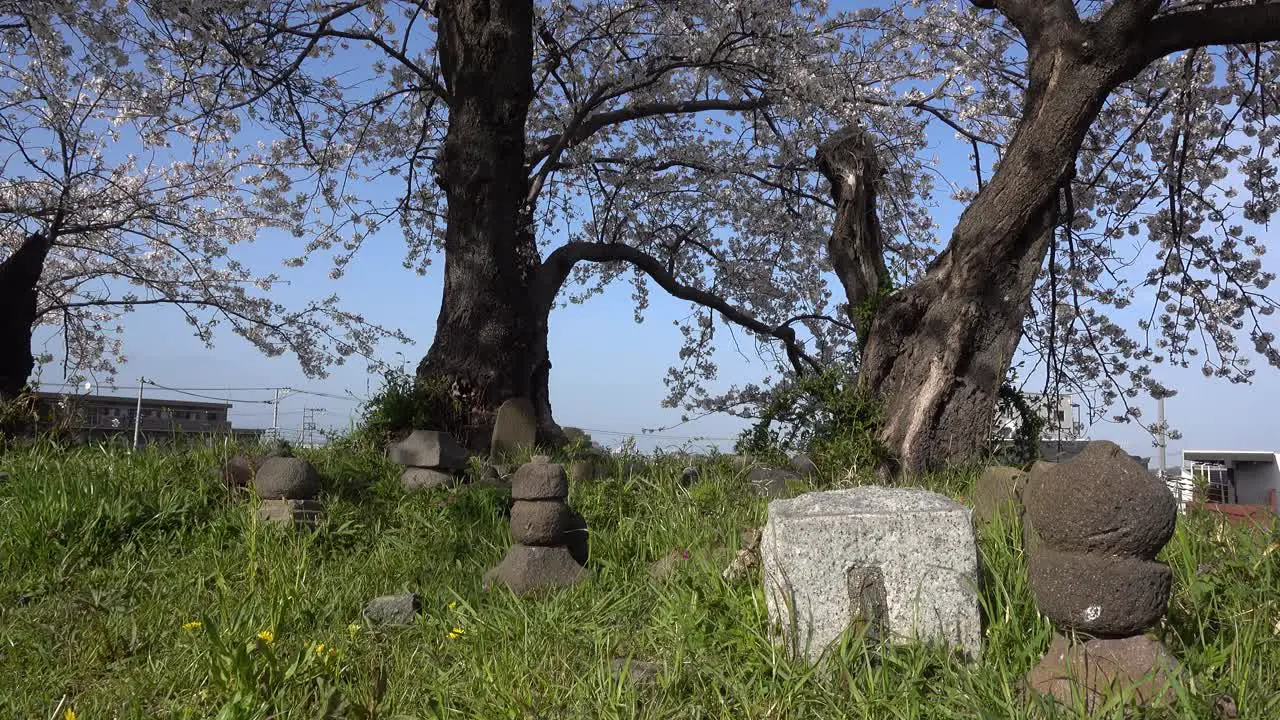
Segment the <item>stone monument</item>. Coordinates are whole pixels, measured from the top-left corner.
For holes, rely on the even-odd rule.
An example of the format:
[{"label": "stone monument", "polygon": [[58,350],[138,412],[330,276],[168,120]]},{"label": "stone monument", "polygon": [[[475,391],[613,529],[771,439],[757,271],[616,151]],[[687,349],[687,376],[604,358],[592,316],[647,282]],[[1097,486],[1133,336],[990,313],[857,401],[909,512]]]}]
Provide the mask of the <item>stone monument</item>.
[{"label": "stone monument", "polygon": [[893,642],[934,641],[957,647],[973,658],[981,654],[977,548],[969,509],[945,496],[919,489],[868,486],[836,491],[806,493],[793,499],[771,501],[760,547],[768,609],[790,651],[815,662],[846,631],[854,627],[865,628],[865,637]]},{"label": "stone monument", "polygon": [[1029,687],[1069,704],[1078,694],[1091,709],[1107,692],[1126,689],[1141,703],[1168,702],[1175,697],[1169,683],[1180,667],[1160,641],[1143,634],[1165,615],[1171,584],[1171,568],[1154,559],[1173,534],[1177,514],[1175,499],[1163,482],[1146,471],[1118,446],[1109,442],[1091,442],[1079,455],[1064,463],[1035,468],[1026,487],[1026,513],[1038,536],[1028,561],[1029,584],[1039,609],[1058,630],[1045,657],[1026,677]]},{"label": "stone monument", "polygon": [[538,456],[517,470],[512,481],[511,529],[514,543],[502,562],[484,574],[483,585],[486,591],[495,585],[504,585],[518,595],[524,595],[548,588],[572,586],[586,579],[590,575],[584,566],[586,561],[585,524],[567,505],[568,481],[563,466],[552,463],[547,456]]}]

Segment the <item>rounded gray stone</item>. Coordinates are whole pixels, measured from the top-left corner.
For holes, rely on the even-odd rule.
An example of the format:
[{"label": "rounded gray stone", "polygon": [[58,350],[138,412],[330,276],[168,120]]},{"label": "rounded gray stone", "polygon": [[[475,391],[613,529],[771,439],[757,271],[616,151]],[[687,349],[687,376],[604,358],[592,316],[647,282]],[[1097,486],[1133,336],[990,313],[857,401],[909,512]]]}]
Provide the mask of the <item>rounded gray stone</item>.
[{"label": "rounded gray stone", "polygon": [[415,593],[403,593],[395,595],[381,596],[373,599],[366,604],[362,610],[362,615],[371,625],[401,627],[413,625],[421,609],[421,598]]},{"label": "rounded gray stone", "polygon": [[1033,473],[1026,489],[1026,512],[1040,539],[1047,547],[1061,551],[1110,553],[1153,559],[1172,536],[1177,515],[1175,499],[1163,481],[1151,475],[1114,443],[1096,440],[1071,460]]},{"label": "rounded gray stone", "polygon": [[452,487],[458,483],[458,479],[455,475],[437,470],[428,468],[409,467],[401,474],[401,484],[403,489],[407,491],[425,490],[440,487]]},{"label": "rounded gray stone", "polygon": [[1040,548],[1028,560],[1029,585],[1040,611],[1060,630],[1072,630],[1095,637],[1121,637],[1138,634],[1159,621],[1166,611],[1171,585],[1171,569],[1163,563],[1131,557],[1063,552]]},{"label": "rounded gray stone", "polygon": [[521,466],[514,475],[512,482],[512,499],[517,500],[541,500],[562,499],[568,497],[568,480],[562,465],[540,462],[532,462]]},{"label": "rounded gray stone", "polygon": [[265,499],[307,499],[315,497],[321,489],[321,480],[319,474],[309,462],[303,459],[287,457],[266,458],[254,474],[253,485],[258,497]]},{"label": "rounded gray stone", "polygon": [[680,484],[684,487],[688,487],[696,483],[700,478],[701,474],[698,468],[694,466],[687,466],[682,471],[680,480]]},{"label": "rounded gray stone", "polygon": [[518,501],[513,504],[511,514],[511,526],[513,538],[516,542],[524,545],[541,546],[564,545],[566,539],[565,535],[570,525],[572,517],[569,507],[562,501]]}]

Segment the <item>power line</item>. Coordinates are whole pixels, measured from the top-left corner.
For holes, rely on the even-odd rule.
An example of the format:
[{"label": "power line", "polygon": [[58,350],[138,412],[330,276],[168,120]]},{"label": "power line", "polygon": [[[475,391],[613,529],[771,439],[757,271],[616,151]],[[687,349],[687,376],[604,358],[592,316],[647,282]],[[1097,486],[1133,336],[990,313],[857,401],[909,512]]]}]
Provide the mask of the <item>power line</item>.
[{"label": "power line", "polygon": [[[274,391],[276,387],[192,387],[170,388],[165,388],[176,391],[213,392],[231,391],[235,392]],[[53,387],[80,387],[83,383],[62,383],[40,382],[40,386]],[[109,389],[118,390],[138,390],[139,386],[119,385],[111,385]],[[148,380],[147,384],[163,387]]]},{"label": "power line", "polygon": [[274,400],[265,400],[238,398],[221,397],[201,394],[180,389],[164,386],[144,378],[143,383],[160,389],[192,397],[229,403],[235,402],[248,403],[273,404]]},{"label": "power line", "polygon": [[591,433],[598,433],[607,435],[626,436],[634,436],[638,438],[647,438],[669,440],[708,440],[733,442],[735,438],[714,437],[706,436],[687,436],[655,434],[640,432],[629,432],[588,428],[583,427],[582,430]]}]

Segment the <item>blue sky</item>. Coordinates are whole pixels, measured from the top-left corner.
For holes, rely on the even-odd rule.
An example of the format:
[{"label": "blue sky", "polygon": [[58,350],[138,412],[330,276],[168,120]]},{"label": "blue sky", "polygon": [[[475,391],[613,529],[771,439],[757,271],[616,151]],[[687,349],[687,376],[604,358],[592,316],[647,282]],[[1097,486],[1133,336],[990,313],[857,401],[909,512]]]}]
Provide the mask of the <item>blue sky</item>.
[{"label": "blue sky", "polygon": [[[654,288],[644,324],[633,323],[630,285],[622,283],[588,302],[555,311],[551,317],[552,403],[560,423],[588,429],[599,442],[612,446],[633,433],[642,448],[677,446],[689,439],[729,448],[744,422],[728,416],[711,416],[646,437],[641,429],[677,425],[682,412],[660,408],[665,371],[676,357],[682,336],[672,322],[688,313],[687,306]],[[202,388],[194,393],[233,401],[232,422],[243,427],[268,427],[271,422],[271,391],[252,388],[293,387],[327,395],[295,394],[281,402],[280,423],[285,432],[298,430],[308,410],[322,427],[343,428],[358,415],[359,399],[376,390],[381,378],[368,374],[363,361],[333,368],[328,379],[305,379],[292,356],[267,358],[227,330],[220,331],[211,350],[189,334],[177,310],[145,306],[125,318],[124,350],[129,360],[118,378],[119,394],[134,394],[138,376],[172,388]],[[299,306],[307,299],[337,293],[347,309],[362,314],[372,322],[399,328],[416,341],[413,346],[383,345],[382,360],[399,363],[398,350],[411,369],[430,344],[440,301],[443,258],[437,257],[425,278],[402,268],[403,244],[395,229],[371,239],[340,281],[329,280],[326,261],[300,270],[277,270],[292,283],[276,293],[285,304]],[[1280,449],[1280,437],[1263,418],[1270,417],[1273,399],[1280,397],[1280,372],[1254,362],[1259,374],[1251,386],[1204,379],[1198,369],[1157,368],[1157,378],[1180,391],[1165,403],[1168,419],[1185,437],[1170,443],[1169,461],[1176,464],[1180,447]],[[719,387],[760,379],[768,371],[753,354],[753,340],[740,330],[720,327],[717,358],[721,371]],[[1133,453],[1155,456],[1149,436],[1137,426],[1102,422],[1090,428],[1090,438],[1114,440]],[[297,253],[293,239],[263,238],[242,257],[263,265],[262,272],[276,270],[280,259]],[[937,150],[949,178],[968,181],[968,159],[946,130],[937,132]],[[946,200],[935,216],[943,231],[949,230],[962,207]],[[44,369],[41,378],[50,390],[63,380],[58,361]],[[38,336],[37,346],[58,355],[58,342],[46,332]],[[1146,418],[1155,419],[1155,402],[1138,400]],[[148,388],[148,395],[182,397]],[[737,336],[743,352],[737,352],[729,334]],[[98,392],[114,392],[101,385]]]}]

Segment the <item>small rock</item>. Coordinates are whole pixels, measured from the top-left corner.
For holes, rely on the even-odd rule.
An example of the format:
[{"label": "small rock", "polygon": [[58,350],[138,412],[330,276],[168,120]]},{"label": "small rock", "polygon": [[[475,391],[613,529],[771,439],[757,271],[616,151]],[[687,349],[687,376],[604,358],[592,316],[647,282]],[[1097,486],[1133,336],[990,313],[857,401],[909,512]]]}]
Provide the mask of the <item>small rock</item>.
[{"label": "small rock", "polygon": [[611,663],[611,672],[614,682],[619,682],[624,672],[628,675],[631,681],[638,685],[655,685],[661,668],[657,663],[624,658],[612,658]]},{"label": "small rock", "polygon": [[517,500],[540,500],[561,499],[568,496],[568,480],[562,465],[535,461],[522,466],[516,471],[512,481],[512,499]]},{"label": "small rock", "polygon": [[787,482],[799,480],[799,476],[794,471],[766,468],[756,468],[750,471],[747,479],[759,496],[770,498],[785,498],[788,492]]},{"label": "small rock", "polygon": [[245,455],[237,455],[230,458],[218,469],[217,474],[221,481],[228,489],[233,491],[248,487],[252,482],[259,462]]},{"label": "small rock", "polygon": [[1216,715],[1219,720],[1237,720],[1239,716],[1239,712],[1236,704],[1233,698],[1229,695],[1224,694],[1218,697],[1215,703],[1214,707]]},{"label": "small rock", "polygon": [[818,472],[818,467],[808,454],[800,453],[790,459],[791,468],[797,473],[802,476],[816,475]]},{"label": "small rock", "polygon": [[511,528],[512,536],[516,543],[527,545],[546,546],[561,544],[565,539],[565,534],[569,527],[571,518],[568,506],[561,500],[549,501],[518,501],[513,504],[511,512]]},{"label": "small rock", "polygon": [[449,433],[430,430],[414,430],[405,438],[389,448],[388,454],[391,461],[402,466],[429,468],[452,471],[466,469],[468,453]]},{"label": "small rock", "polygon": [[696,483],[700,478],[700,472],[697,467],[689,466],[683,469],[681,474],[680,483],[683,487],[688,487]]},{"label": "small rock", "polygon": [[266,459],[257,470],[253,478],[253,485],[259,497],[267,499],[303,499],[316,497],[321,488],[321,479],[314,467],[305,459],[278,457]]},{"label": "small rock", "polygon": [[498,585],[505,586],[517,595],[527,595],[546,589],[571,587],[590,577],[590,572],[577,562],[564,546],[542,547],[514,544],[499,565],[485,573],[483,577],[483,587],[487,591]]},{"label": "small rock", "polygon": [[401,485],[404,490],[409,492],[444,487],[453,487],[460,481],[457,476],[436,469],[417,467],[407,467],[401,475]]},{"label": "small rock", "polygon": [[367,603],[362,611],[362,616],[372,625],[401,627],[413,625],[421,609],[421,598],[415,593],[403,593],[399,594],[377,597]]},{"label": "small rock", "polygon": [[256,510],[256,517],[262,522],[300,529],[313,529],[318,526],[322,515],[322,507],[317,501],[306,499],[264,499]]},{"label": "small rock", "polygon": [[537,436],[537,419],[535,410],[531,401],[524,397],[506,399],[495,413],[493,428],[490,441],[490,457],[496,457],[523,449],[531,448],[535,445]]}]

